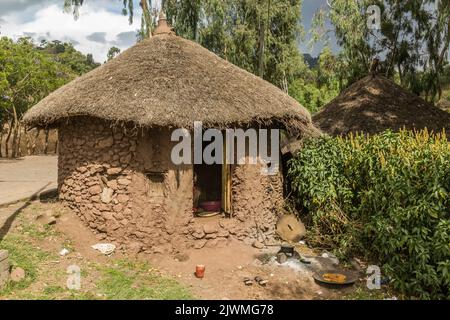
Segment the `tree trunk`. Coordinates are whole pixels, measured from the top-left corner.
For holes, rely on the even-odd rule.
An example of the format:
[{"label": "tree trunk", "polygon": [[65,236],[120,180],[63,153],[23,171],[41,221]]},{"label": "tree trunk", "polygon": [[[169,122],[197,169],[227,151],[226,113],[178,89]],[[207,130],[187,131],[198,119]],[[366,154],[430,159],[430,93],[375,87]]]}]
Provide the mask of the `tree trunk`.
[{"label": "tree trunk", "polygon": [[31,141],[29,132],[25,130],[24,134],[25,136],[25,140],[27,156],[30,156],[31,154]]},{"label": "tree trunk", "polygon": [[4,125],[3,122],[0,126],[0,158],[3,158],[2,148],[2,144],[4,132],[3,129],[4,129]]},{"label": "tree trunk", "polygon": [[11,136],[13,128],[13,120],[11,120],[9,124],[7,138],[6,136],[5,145],[5,157],[8,158],[9,156],[9,143]]},{"label": "tree trunk", "polygon": [[48,149],[49,133],[49,129],[45,129],[45,134],[44,149],[44,154],[47,155],[48,153]]},{"label": "tree trunk", "polygon": [[264,76],[264,60],[265,40],[265,26],[264,22],[261,18],[259,24],[259,39],[258,43],[259,47],[258,54],[258,74],[262,79]]},{"label": "tree trunk", "polygon": [[13,134],[12,133],[13,140],[12,138],[11,153],[11,158],[16,158],[17,156],[17,151],[18,133],[18,127],[15,123],[14,125]]},{"label": "tree trunk", "polygon": [[16,152],[16,157],[22,157],[22,148],[21,144],[22,138],[22,126],[20,122],[19,122],[17,131],[17,135]]},{"label": "tree trunk", "polygon": [[397,67],[398,69],[399,76],[401,85],[403,86],[404,84],[403,73],[401,67],[401,63],[399,62]]},{"label": "tree trunk", "polygon": [[11,150],[12,151],[11,158],[16,158],[17,156],[17,145],[18,135],[19,121],[18,119],[16,107],[13,104],[13,113],[14,117],[13,122],[14,120],[13,129],[13,138]]}]

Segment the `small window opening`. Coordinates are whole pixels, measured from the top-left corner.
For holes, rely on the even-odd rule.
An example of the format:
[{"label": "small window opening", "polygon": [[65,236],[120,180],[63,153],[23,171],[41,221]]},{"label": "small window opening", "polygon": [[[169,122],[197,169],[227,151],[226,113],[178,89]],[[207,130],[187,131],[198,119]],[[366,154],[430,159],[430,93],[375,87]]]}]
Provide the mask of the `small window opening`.
[{"label": "small window opening", "polygon": [[145,175],[149,181],[149,185],[148,196],[153,197],[163,197],[165,188],[164,187],[165,177],[165,173],[163,172],[146,172]]}]

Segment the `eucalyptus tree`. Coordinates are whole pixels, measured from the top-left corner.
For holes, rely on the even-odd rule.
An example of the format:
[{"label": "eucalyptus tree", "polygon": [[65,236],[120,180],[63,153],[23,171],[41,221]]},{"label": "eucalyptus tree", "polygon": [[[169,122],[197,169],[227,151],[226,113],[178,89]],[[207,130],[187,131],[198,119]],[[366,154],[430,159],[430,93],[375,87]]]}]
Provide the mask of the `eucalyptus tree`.
[{"label": "eucalyptus tree", "polygon": [[[302,0],[192,0],[188,1],[174,0],[162,0],[161,7],[165,10],[168,19],[178,35],[195,41],[224,58],[254,74],[258,75],[287,91],[290,84],[299,73],[304,62],[298,50],[298,40],[302,33],[301,23],[301,16]],[[142,13],[142,25],[139,34],[140,39],[150,36],[156,22],[159,8],[149,0],[139,0]],[[135,12],[133,0],[125,0],[120,3],[123,7],[123,12],[132,22]],[[74,13],[77,18],[78,7],[84,4],[81,0],[65,0],[66,11]]]},{"label": "eucalyptus tree", "polygon": [[448,59],[450,35],[449,23],[450,19],[450,0],[419,0],[415,1],[407,0],[360,0],[356,1],[338,0],[329,0],[329,6],[321,9],[315,14],[314,23],[313,41],[327,39],[329,34],[333,33],[342,49],[342,56],[345,63],[340,71],[350,83],[360,78],[368,73],[372,59],[378,56],[383,60],[381,71],[388,77],[397,79],[401,84],[417,93],[423,94],[429,101],[433,101],[441,94],[442,88],[441,77]]}]

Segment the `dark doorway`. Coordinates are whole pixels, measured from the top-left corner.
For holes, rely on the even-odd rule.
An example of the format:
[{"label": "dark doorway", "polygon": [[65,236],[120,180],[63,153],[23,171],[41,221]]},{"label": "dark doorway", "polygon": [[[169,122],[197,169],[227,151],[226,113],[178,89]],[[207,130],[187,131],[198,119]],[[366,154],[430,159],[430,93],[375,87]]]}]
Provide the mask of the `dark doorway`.
[{"label": "dark doorway", "polygon": [[198,165],[194,165],[194,208],[198,210],[207,212],[212,211],[220,211],[222,204],[222,165],[218,164],[209,165],[203,164]]}]

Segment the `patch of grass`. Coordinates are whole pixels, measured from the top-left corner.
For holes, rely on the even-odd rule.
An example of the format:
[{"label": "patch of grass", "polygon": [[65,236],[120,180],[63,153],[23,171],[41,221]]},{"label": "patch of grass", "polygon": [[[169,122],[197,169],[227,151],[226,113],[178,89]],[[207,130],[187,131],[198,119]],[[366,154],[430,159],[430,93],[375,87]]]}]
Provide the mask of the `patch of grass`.
[{"label": "patch of grass", "polygon": [[66,289],[60,286],[49,286],[44,288],[43,293],[46,295],[55,295],[63,293],[67,290]]},{"label": "patch of grass", "polygon": [[21,226],[21,227],[23,234],[35,239],[45,239],[51,236],[55,236],[58,234],[54,229],[52,226],[47,225],[39,226],[34,225],[36,224],[26,223],[24,222]]},{"label": "patch of grass", "polygon": [[38,278],[39,269],[38,268],[39,264],[50,258],[50,254],[42,250],[37,248],[28,242],[23,237],[16,235],[10,235],[5,237],[0,244],[0,249],[8,250],[10,262],[13,267],[20,267],[26,271],[26,276],[24,280],[18,283],[11,283],[6,287],[5,291],[9,291],[17,289],[22,289],[26,288]]},{"label": "patch of grass", "polygon": [[346,300],[378,300],[391,299],[393,296],[386,289],[382,288],[379,290],[370,290],[367,288],[363,286],[359,286],[349,294],[344,296],[343,299]]},{"label": "patch of grass", "polygon": [[11,230],[8,234],[0,243],[0,248],[9,251],[9,257],[12,267],[19,267],[25,270],[26,274],[25,279],[17,283],[10,282],[0,293],[0,299],[41,300],[92,300],[105,299],[118,300],[133,299],[137,300],[154,299],[162,300],[175,299],[192,299],[190,292],[184,287],[172,279],[164,277],[157,273],[146,263],[121,260],[102,265],[89,262],[81,267],[81,278],[83,287],[83,280],[89,277],[94,279],[89,288],[83,288],[79,291],[70,290],[64,285],[67,278],[66,270],[53,260],[59,261],[60,257],[55,252],[48,252],[40,248],[35,244],[53,238],[61,243],[61,248],[66,248],[71,252],[75,251],[73,241],[57,231],[51,226],[43,226],[35,221],[34,216],[44,210],[38,205],[33,205],[17,217],[18,226]]},{"label": "patch of grass", "polygon": [[77,291],[71,291],[62,287],[58,286],[50,286],[45,288],[40,292],[34,292],[25,290],[13,293],[7,296],[8,299],[14,300],[77,300],[94,300],[99,298],[89,292]]},{"label": "patch of grass", "polygon": [[120,300],[177,300],[192,299],[193,297],[188,290],[172,279],[166,278],[151,271],[149,265],[145,263],[126,261],[122,260],[112,267],[102,268],[103,276],[98,285],[100,292],[105,295],[105,299]]}]

